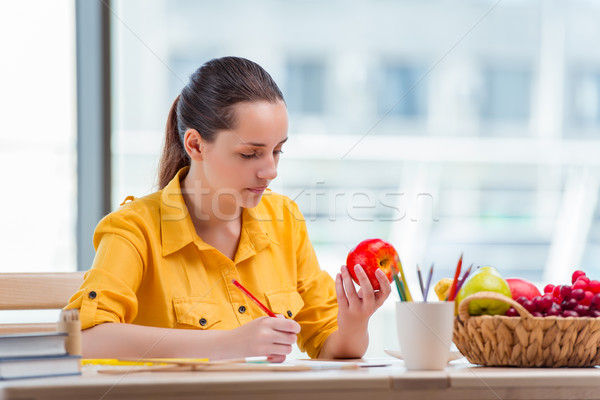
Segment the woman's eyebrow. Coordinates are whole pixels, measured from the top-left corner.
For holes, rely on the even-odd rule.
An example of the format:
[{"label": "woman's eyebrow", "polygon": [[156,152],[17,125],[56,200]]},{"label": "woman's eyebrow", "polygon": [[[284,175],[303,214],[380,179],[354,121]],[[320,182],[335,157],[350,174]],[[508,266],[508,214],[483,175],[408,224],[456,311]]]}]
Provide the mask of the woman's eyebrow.
[{"label": "woman's eyebrow", "polygon": [[[242,142],[241,144],[245,145],[249,145],[257,147],[266,147],[266,144],[259,143],[253,142]],[[285,139],[278,143],[278,145],[281,144],[285,143],[288,139],[288,137],[285,138]]]}]

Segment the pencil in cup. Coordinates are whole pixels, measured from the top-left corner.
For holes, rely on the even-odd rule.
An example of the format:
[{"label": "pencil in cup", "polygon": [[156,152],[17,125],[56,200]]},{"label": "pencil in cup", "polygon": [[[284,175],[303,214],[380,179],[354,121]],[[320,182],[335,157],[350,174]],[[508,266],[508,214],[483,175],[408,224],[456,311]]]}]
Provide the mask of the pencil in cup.
[{"label": "pencil in cup", "polygon": [[234,279],[233,278],[232,283],[239,289],[260,308],[268,315],[271,317],[276,317],[276,315],[268,308],[264,305],[253,295],[243,286],[236,280]]}]

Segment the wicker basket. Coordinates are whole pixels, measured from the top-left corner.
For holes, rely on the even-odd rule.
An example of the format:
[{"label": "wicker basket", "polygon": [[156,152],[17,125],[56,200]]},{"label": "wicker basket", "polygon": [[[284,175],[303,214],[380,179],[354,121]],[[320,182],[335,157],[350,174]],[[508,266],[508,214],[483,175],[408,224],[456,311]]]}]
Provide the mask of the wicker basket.
[{"label": "wicker basket", "polygon": [[[496,292],[478,292],[466,298],[460,303],[454,325],[453,340],[460,351],[471,363],[489,366],[546,367],[590,367],[600,364],[600,318],[535,317],[514,300]],[[493,316],[469,316],[468,307],[470,301],[477,299],[498,299],[506,302],[516,309],[521,317]]]}]

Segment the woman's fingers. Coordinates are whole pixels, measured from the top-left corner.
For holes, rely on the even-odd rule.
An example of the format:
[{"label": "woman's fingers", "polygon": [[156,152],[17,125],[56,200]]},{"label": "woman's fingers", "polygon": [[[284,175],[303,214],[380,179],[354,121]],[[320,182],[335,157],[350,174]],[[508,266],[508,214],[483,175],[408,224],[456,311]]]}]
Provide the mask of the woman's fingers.
[{"label": "woman's fingers", "polygon": [[350,275],[347,266],[343,266],[341,270],[342,276],[343,285],[348,302],[350,307],[354,304],[358,304],[360,300],[357,293]]},{"label": "woman's fingers", "polygon": [[347,310],[348,306],[348,300],[346,296],[344,288],[342,278],[342,276],[339,272],[336,276],[335,284],[338,303],[338,307],[343,311]]},{"label": "woman's fingers", "polygon": [[363,303],[366,307],[370,307],[375,303],[374,291],[372,286],[366,273],[362,267],[358,263],[354,268],[355,273],[360,284],[362,291],[362,299]]},{"label": "woman's fingers", "polygon": [[375,275],[378,281],[380,286],[380,290],[376,295],[376,303],[378,308],[385,301],[391,292],[391,286],[389,280],[385,274],[382,270],[378,269],[375,273]]}]

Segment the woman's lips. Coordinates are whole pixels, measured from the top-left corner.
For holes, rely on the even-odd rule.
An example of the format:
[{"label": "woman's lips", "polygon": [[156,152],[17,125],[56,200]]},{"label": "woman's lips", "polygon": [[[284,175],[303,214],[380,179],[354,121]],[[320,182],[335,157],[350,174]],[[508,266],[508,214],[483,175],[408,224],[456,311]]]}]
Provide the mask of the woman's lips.
[{"label": "woman's lips", "polygon": [[266,187],[258,187],[254,188],[249,188],[247,189],[253,193],[257,194],[261,194],[265,191]]}]

